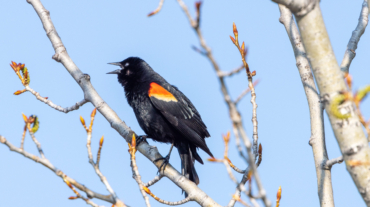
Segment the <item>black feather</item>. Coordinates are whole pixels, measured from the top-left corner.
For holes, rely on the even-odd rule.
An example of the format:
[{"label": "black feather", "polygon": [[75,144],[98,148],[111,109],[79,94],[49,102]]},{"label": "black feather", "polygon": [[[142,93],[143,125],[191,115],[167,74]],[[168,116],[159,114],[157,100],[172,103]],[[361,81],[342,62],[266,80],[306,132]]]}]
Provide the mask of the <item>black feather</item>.
[{"label": "black feather", "polygon": [[[166,143],[174,143],[174,146],[177,148],[181,158],[182,174],[195,183],[199,185],[199,178],[194,167],[195,160],[202,164],[203,162],[196,149],[200,148],[208,154],[213,157],[212,153],[206,145],[205,138],[210,136],[206,126],[202,120],[199,113],[189,99],[176,87],[170,84],[162,77],[153,70],[144,60],[135,57],[131,57],[120,62],[121,69],[118,75],[118,80],[123,86],[128,103],[133,109],[137,119],[141,127],[148,136],[155,141]],[[157,96],[149,96],[149,90],[152,83],[157,84],[175,97],[169,101]]]}]

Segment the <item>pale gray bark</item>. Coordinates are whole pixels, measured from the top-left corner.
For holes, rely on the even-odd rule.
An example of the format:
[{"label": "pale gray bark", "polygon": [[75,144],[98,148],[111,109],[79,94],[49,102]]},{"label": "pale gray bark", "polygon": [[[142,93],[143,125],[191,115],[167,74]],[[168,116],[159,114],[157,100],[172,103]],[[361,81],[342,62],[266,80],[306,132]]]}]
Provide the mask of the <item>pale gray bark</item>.
[{"label": "pale gray bark", "polygon": [[368,19],[369,11],[368,4],[366,0],[364,0],[361,11],[358,24],[356,28],[352,33],[352,35],[348,43],[347,48],[345,52],[344,57],[340,66],[342,72],[347,73],[349,72],[349,69],[350,65],[356,54],[355,52],[357,48],[358,43],[362,35],[365,31],[365,29],[368,23]]},{"label": "pale gray bark", "polygon": [[0,143],[5,144],[10,150],[18,153],[24,156],[29,159],[41,164],[46,167],[52,171],[59,177],[63,179],[65,179],[74,185],[75,187],[84,192],[91,198],[95,198],[109,202],[113,204],[116,203],[116,199],[111,196],[113,195],[103,195],[93,191],[86,187],[85,185],[81,184],[72,178],[68,176],[62,171],[53,165],[48,159],[36,156],[36,155],[29,153],[22,149],[16,147],[6,140],[6,138],[0,135]]},{"label": "pale gray bark", "polygon": [[[79,85],[83,91],[85,100],[92,103],[118,133],[129,143],[131,143],[131,138],[134,133],[104,101],[96,91],[90,81],[90,76],[82,73],[82,72],[75,64],[68,54],[50,18],[50,13],[45,9],[40,0],[27,0],[27,2],[31,4],[40,18],[46,33],[51,42],[55,52],[52,59],[62,63],[67,70]],[[186,192],[190,196],[190,200],[196,201],[198,203],[202,206],[220,206],[194,183],[189,180],[182,175],[169,164],[162,174],[167,177],[174,183]],[[158,169],[161,165],[162,161],[153,162],[156,159],[162,157],[156,147],[151,146],[144,142],[142,142],[138,147],[138,151],[154,163]]]},{"label": "pale gray bark", "polygon": [[[220,75],[222,72],[214,57],[211,49],[206,43],[199,26],[199,21],[196,21],[192,18],[188,9],[184,2],[181,0],[177,0],[179,4],[183,10],[188,19],[191,26],[195,31],[198,37],[201,46],[204,50],[203,54],[208,58],[212,65],[218,77],[220,84],[221,88],[221,92],[229,110],[229,115],[235,129],[234,132],[236,136],[240,135],[244,143],[245,149],[246,147],[248,157],[247,161],[255,179],[258,189],[259,195],[263,202],[266,207],[270,207],[272,202],[268,199],[257,170],[257,167],[255,163],[255,156],[257,152],[258,142],[257,124],[256,111],[255,94],[253,98],[254,89],[253,84],[249,81],[249,88],[253,88],[251,101],[253,105],[253,116],[252,120],[253,124],[253,136],[254,134],[253,145],[247,135],[242,123],[242,118],[237,108],[236,103],[232,100],[227,88],[225,81],[225,76]],[[246,170],[242,180],[237,187],[235,195],[240,193],[241,191],[239,186],[244,185],[247,180],[245,179],[249,170]],[[235,199],[232,199],[228,206],[231,206],[235,205]],[[255,149],[253,155],[252,148]]]},{"label": "pale gray bark", "polygon": [[289,8],[295,15],[300,16],[304,16],[314,8],[317,2],[317,0],[271,0],[274,2],[285,6]]},{"label": "pale gray bark", "polygon": [[351,163],[358,161],[362,163],[369,163],[370,159],[370,149],[359,119],[355,112],[354,103],[349,101],[343,104],[343,113],[351,113],[351,117],[347,119],[340,119],[333,115],[329,107],[332,100],[340,91],[347,91],[341,70],[335,57],[325,26],[318,1],[317,1],[315,8],[304,16],[296,15],[298,25],[302,40],[312,67],[315,77],[318,86],[322,97],[325,98],[325,108],[327,113],[336,138],[340,147],[346,166],[367,206],[370,206],[370,169],[367,165],[363,165],[352,166]]},{"label": "pale gray bark", "polygon": [[311,66],[306,55],[305,49],[302,43],[301,38],[291,12],[286,6],[278,4],[281,14],[279,21],[284,25],[289,37],[291,44],[293,48],[297,66],[307,99],[310,111],[311,129],[311,137],[309,142],[312,147],[315,163],[319,199],[321,207],[334,207],[333,190],[331,180],[331,173],[330,168],[324,169],[323,165],[328,159],[327,150],[326,150],[324,129],[323,110],[320,101],[320,96],[315,84],[311,70]]}]

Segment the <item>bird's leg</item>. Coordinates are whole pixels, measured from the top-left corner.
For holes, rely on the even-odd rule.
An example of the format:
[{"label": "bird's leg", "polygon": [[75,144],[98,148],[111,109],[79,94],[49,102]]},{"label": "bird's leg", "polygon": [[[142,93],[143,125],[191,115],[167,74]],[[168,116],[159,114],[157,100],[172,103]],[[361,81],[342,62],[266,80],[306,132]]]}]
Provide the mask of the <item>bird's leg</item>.
[{"label": "bird's leg", "polygon": [[160,171],[162,168],[163,166],[163,172],[165,168],[169,163],[171,153],[174,146],[174,143],[172,143],[170,150],[167,156],[156,159],[153,161],[155,162],[160,160],[164,160],[160,167],[158,171],[159,174],[160,172]]},{"label": "bird's leg", "polygon": [[138,137],[136,141],[136,146],[139,146],[142,142],[146,142],[147,144],[146,138],[148,138],[148,136],[146,135],[142,135],[138,136]]}]

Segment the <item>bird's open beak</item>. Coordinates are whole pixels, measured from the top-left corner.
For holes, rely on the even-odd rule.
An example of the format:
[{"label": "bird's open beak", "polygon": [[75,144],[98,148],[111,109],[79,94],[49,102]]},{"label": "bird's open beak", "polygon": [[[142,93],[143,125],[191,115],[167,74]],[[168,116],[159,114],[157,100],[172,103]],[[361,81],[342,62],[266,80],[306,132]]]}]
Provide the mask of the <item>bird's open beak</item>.
[{"label": "bird's open beak", "polygon": [[119,74],[121,70],[122,69],[118,69],[107,73],[108,74]]},{"label": "bird's open beak", "polygon": [[[106,73],[109,74],[119,74],[121,69],[119,69]],[[110,63],[107,64],[109,64],[119,66],[121,66],[120,62],[114,62]]]},{"label": "bird's open beak", "polygon": [[120,66],[122,64],[119,62],[114,62],[110,63],[107,63],[113,65]]}]

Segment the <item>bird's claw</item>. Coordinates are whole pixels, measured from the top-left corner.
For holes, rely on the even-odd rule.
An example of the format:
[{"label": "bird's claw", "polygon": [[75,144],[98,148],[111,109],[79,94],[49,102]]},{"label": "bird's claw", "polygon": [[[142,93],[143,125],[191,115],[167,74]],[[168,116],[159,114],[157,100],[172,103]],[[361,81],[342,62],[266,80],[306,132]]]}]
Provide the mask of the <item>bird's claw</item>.
[{"label": "bird's claw", "polygon": [[161,169],[163,168],[162,172],[164,172],[164,171],[166,167],[169,163],[170,157],[170,155],[167,155],[167,156],[155,159],[154,162],[156,162],[160,160],[164,160],[159,168],[158,172],[156,173],[159,174],[160,174]]},{"label": "bird's claw", "polygon": [[136,146],[139,146],[142,142],[146,142],[147,144],[146,138],[148,138],[148,136],[146,135],[141,135],[137,137],[136,142]]}]

